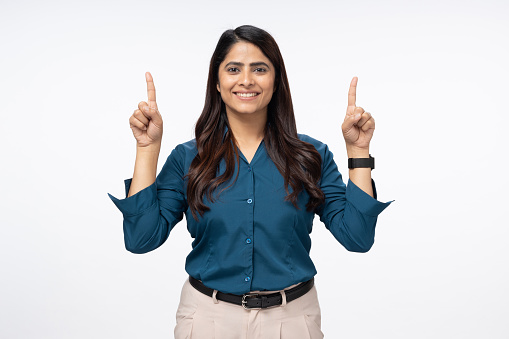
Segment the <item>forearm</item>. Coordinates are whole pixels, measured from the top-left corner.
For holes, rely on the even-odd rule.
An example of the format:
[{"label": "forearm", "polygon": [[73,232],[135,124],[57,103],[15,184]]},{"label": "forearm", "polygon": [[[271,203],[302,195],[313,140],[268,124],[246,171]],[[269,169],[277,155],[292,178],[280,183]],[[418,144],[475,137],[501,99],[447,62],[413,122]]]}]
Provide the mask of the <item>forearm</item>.
[{"label": "forearm", "polygon": [[[349,179],[362,190],[366,193],[372,197],[374,197],[372,186],[371,177],[371,168],[355,168],[353,169],[349,169]],[[347,147],[348,158],[369,158],[369,149],[357,149],[353,147]]]},{"label": "forearm", "polygon": [[137,147],[136,158],[134,172],[128,196],[129,197],[135,194],[154,183],[156,179],[157,169],[157,165],[161,144],[157,143],[146,147]]}]

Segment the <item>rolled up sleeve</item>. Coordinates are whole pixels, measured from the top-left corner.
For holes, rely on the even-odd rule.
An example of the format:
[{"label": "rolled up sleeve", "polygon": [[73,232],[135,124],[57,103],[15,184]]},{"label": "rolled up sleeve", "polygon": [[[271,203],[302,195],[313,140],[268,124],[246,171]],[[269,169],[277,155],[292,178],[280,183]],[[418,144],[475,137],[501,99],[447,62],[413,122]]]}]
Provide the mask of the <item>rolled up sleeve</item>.
[{"label": "rolled up sleeve", "polygon": [[184,182],[183,155],[177,146],[168,157],[154,183],[131,196],[127,198],[132,179],[125,179],[125,199],[119,199],[108,193],[110,198],[123,215],[123,225],[125,248],[132,253],[145,253],[160,247],[167,239],[170,232],[177,223],[182,220],[184,212],[187,208],[187,204],[184,192]]},{"label": "rolled up sleeve", "polygon": [[326,227],[334,236],[348,251],[357,252],[367,252],[372,246],[374,242],[376,222],[378,216],[392,201],[384,203],[377,200],[377,196],[374,179],[372,182],[374,197],[372,197],[361,189],[350,180],[348,180],[348,186],[343,182],[341,173],[339,172],[336,164],[333,159],[333,155],[327,145],[323,144],[317,149],[322,156],[322,176],[320,182],[320,186],[325,196],[325,202],[317,209],[317,213]]}]

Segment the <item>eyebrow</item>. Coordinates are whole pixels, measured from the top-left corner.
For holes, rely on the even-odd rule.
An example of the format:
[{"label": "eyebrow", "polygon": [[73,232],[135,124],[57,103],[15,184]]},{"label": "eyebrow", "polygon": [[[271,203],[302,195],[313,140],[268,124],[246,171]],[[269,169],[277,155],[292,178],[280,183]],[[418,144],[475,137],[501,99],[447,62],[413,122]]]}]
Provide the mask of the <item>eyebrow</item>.
[{"label": "eyebrow", "polygon": [[[253,62],[255,63],[250,63],[250,66],[253,67],[260,66],[264,66],[270,69],[270,68],[266,63],[262,62]],[[244,63],[232,61],[225,65],[225,68],[232,65],[235,66],[244,66]]]}]

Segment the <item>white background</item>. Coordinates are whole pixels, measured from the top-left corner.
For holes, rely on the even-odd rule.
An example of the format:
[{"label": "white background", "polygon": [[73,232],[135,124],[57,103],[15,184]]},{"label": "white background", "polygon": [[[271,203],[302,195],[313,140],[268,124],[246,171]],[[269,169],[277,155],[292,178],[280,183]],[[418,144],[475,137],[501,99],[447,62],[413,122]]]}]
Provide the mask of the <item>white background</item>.
[{"label": "white background", "polygon": [[347,180],[346,153],[340,127],[346,110],[348,86],[353,76],[358,76],[357,103],[376,118],[376,130],[370,148],[378,166],[373,172],[380,201],[396,200],[379,216],[375,246],[366,254],[347,252],[316,218],[311,254],[318,271],[316,282],[322,309],[322,328],[327,338],[509,338],[509,296],[508,195],[507,165],[509,5],[504,1],[285,1],[188,1],[85,1],[2,1],[0,7],[1,184],[0,243],[0,338],[172,338],[180,290],[186,277],[183,264],[192,244],[184,221],[177,225],[164,245],[151,253],[136,255],[124,250],[121,214],[107,196],[107,192],[124,199],[124,179],[132,177],[136,145],[127,121],[139,102],[147,98],[144,72],[152,72],[165,125],[159,170],[175,145],[193,138],[194,125],[203,107],[209,59],[222,31],[248,23],[262,28],[273,34],[285,58],[299,130],[328,144]]}]

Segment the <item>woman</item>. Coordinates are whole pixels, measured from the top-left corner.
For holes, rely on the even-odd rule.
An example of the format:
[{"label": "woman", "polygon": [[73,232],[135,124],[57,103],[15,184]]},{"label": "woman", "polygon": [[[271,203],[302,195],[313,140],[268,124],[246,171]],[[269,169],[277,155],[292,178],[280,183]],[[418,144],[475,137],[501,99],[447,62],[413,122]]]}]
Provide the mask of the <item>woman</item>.
[{"label": "woman", "polygon": [[186,262],[186,270],[190,276],[183,285],[174,338],[322,338],[320,310],[313,278],[316,270],[309,256],[311,242],[310,234],[315,213],[341,244],[350,251],[365,252],[372,246],[377,215],[390,204],[377,201],[374,183],[371,178],[372,160],[369,154],[369,145],[375,126],[372,116],[355,104],[357,78],[353,78],[349,89],[347,113],[342,127],[349,158],[349,182],[346,186],[327,146],[314,138],[297,133],[289,87],[283,60],[276,42],[267,32],[252,26],[242,26],[223,33],[211,58],[204,109],[196,124],[195,139],[178,145],[171,153],[156,178],[156,170],[162,135],[162,119],[157,107],[153,77],[147,72],[148,102],[141,102],[129,121],[137,143],[137,153],[133,178],[126,180],[126,198],[121,200],[109,195],[124,216],[124,234],[126,249],[134,253],[144,253],[155,249],[164,243],[173,227],[186,215],[188,229],[194,240]]}]

